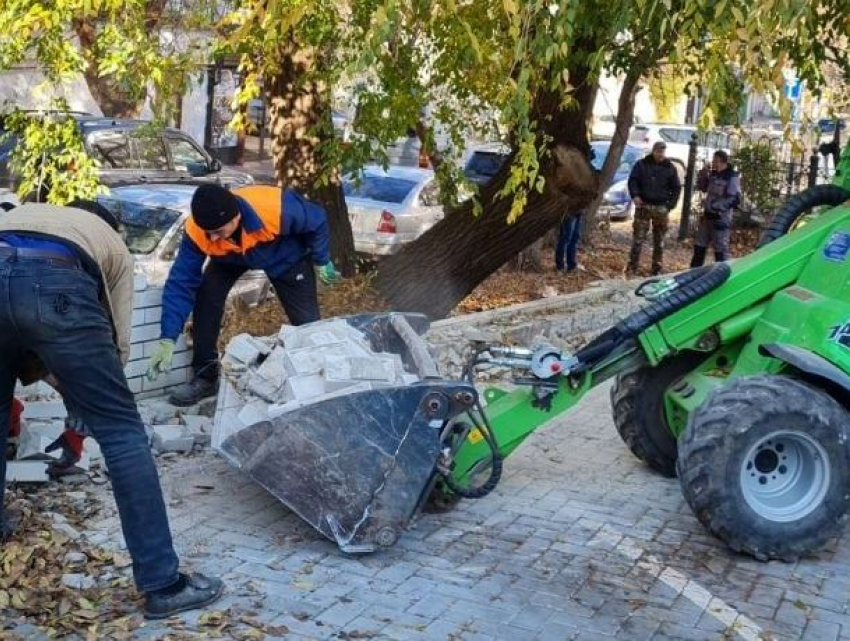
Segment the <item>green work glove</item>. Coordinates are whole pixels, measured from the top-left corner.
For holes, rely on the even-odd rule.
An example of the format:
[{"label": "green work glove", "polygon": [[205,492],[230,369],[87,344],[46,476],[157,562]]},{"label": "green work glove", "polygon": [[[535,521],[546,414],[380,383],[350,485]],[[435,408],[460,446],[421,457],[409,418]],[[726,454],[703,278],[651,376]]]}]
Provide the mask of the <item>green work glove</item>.
[{"label": "green work glove", "polygon": [[320,281],[325,285],[332,285],[340,282],[342,279],[341,275],[337,272],[332,262],[330,261],[324,265],[320,266],[318,272]]},{"label": "green work glove", "polygon": [[147,376],[150,381],[156,380],[160,374],[169,371],[172,366],[172,361],[175,349],[175,341],[168,339],[162,339],[159,345],[149,361],[149,366],[147,372]]}]

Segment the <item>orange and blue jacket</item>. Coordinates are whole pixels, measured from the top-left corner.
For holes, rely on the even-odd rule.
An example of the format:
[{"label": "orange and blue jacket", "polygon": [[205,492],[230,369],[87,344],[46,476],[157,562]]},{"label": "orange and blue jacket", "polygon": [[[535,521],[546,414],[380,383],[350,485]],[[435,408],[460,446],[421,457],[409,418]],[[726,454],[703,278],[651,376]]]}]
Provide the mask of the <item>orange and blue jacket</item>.
[{"label": "orange and blue jacket", "polygon": [[205,260],[253,270],[264,270],[271,280],[279,277],[309,257],[315,265],[321,266],[329,262],[329,229],[324,209],[293,191],[272,186],[259,185],[235,189],[232,193],[236,196],[241,217],[241,233],[238,244],[230,239],[210,240],[206,233],[189,218],[186,223],[184,236],[164,288],[161,324],[161,337],[174,340],[178,338],[193,308],[197,291],[202,281]]}]

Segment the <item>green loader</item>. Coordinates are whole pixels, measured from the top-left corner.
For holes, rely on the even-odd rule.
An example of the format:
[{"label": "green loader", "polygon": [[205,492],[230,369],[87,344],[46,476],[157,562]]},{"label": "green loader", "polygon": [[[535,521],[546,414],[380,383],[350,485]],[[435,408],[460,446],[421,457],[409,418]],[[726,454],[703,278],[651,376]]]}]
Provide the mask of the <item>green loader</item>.
[{"label": "green loader", "polygon": [[[441,379],[422,337],[429,324],[423,316],[399,314],[350,317],[346,321],[369,338],[375,350],[397,353],[421,380],[413,385],[342,394],[233,433],[217,449],[348,553],[368,552],[394,544],[408,522],[430,501],[448,508],[461,498],[482,499],[500,483],[504,459],[538,428],[569,411],[592,389],[613,377],[611,396],[614,420],[621,437],[636,456],[663,476],[678,476],[685,498],[700,521],[732,549],[762,560],[792,560],[814,552],[844,530],[850,509],[850,172],[850,146],[837,164],[834,184],[815,186],[789,200],[775,215],[756,251],[747,257],[644,282],[637,291],[648,303],[572,355],[545,345],[522,347],[473,343],[462,381]],[[515,376],[511,389],[477,387],[476,372],[489,365],[510,366]]]}]

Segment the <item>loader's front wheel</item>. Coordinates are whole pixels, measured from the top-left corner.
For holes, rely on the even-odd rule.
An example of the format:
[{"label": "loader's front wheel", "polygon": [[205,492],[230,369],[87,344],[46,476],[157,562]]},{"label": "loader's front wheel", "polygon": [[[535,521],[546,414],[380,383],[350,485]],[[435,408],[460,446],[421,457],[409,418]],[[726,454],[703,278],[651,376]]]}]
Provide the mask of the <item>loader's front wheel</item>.
[{"label": "loader's front wheel", "polygon": [[656,367],[643,365],[627,370],[618,375],[611,390],[611,401],[615,425],[622,439],[634,455],[654,470],[667,477],[674,477],[676,473],[677,442],[667,423],[664,404],[664,395],[671,385],[694,368],[699,362],[693,355],[681,355]]},{"label": "loader's front wheel", "polygon": [[733,550],[749,554],[760,560],[780,559],[791,561],[816,551],[845,528],[850,508],[850,447],[848,440],[850,413],[832,397],[818,388],[788,377],[763,375],[735,380],[711,394],[702,406],[692,414],[688,427],[679,442],[678,473],[685,497],[698,519]]}]

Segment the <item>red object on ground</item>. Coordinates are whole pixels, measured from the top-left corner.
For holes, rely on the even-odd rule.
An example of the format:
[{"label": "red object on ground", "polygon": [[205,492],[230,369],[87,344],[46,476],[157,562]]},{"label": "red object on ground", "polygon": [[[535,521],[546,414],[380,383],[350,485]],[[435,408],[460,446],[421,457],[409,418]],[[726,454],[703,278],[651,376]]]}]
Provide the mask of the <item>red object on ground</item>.
[{"label": "red object on ground", "polygon": [[75,456],[75,463],[81,459],[83,451],[83,443],[85,439],[85,436],[76,431],[69,429],[65,429],[64,436],[70,448],[73,452]]},{"label": "red object on ground", "polygon": [[13,398],[10,421],[9,434],[9,438],[15,438],[19,436],[21,427],[21,416],[24,409],[24,404],[16,398]]}]

